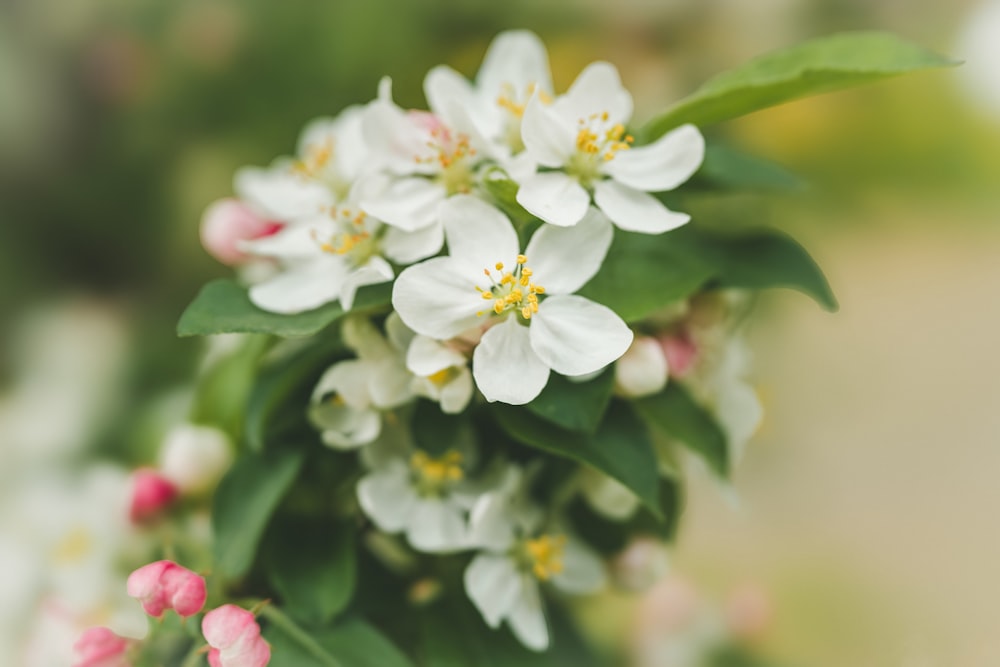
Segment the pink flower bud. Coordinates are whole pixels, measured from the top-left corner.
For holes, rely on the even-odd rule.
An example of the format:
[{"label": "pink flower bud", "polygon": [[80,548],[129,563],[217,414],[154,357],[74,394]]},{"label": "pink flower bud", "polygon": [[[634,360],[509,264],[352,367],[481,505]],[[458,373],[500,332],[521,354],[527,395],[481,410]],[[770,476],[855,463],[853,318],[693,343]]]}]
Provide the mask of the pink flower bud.
[{"label": "pink flower bud", "polygon": [[675,334],[659,337],[659,343],[666,358],[670,376],[676,378],[681,378],[691,371],[697,360],[698,348],[688,333],[681,332]]},{"label": "pink flower bud", "polygon": [[130,517],[133,523],[138,523],[157,516],[175,500],[178,494],[178,489],[173,483],[154,470],[146,468],[135,471],[132,477],[132,489],[130,511]]},{"label": "pink flower bud", "polygon": [[73,648],[79,659],[72,667],[131,667],[125,653],[135,641],[121,637],[106,627],[94,627],[85,631],[76,642]]},{"label": "pink flower bud", "polygon": [[224,199],[215,202],[206,209],[201,222],[201,242],[206,251],[223,264],[236,265],[245,262],[249,257],[239,247],[240,242],[260,238],[274,234],[284,228],[280,222],[266,220],[258,215],[243,203],[235,199]]},{"label": "pink flower bud", "polygon": [[208,655],[209,664],[213,667],[264,667],[270,661],[270,645],[260,636],[260,628],[253,613],[231,604],[226,604],[207,613],[202,622],[202,631],[211,649]]},{"label": "pink flower bud", "polygon": [[168,609],[174,609],[181,617],[187,617],[197,613],[203,608],[207,597],[205,579],[193,572],[170,561],[164,560],[146,565],[133,572],[127,580],[127,594],[141,601],[144,610],[150,615],[159,618]]}]

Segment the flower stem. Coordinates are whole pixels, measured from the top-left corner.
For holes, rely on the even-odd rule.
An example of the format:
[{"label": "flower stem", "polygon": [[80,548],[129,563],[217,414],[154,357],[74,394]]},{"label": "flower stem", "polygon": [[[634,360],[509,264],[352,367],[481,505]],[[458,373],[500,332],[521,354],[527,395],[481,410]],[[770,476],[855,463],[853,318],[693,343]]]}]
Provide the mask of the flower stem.
[{"label": "flower stem", "polygon": [[260,614],[312,656],[321,664],[330,667],[345,667],[339,661],[332,656],[318,643],[291,619],[273,605],[267,605],[260,610]]}]

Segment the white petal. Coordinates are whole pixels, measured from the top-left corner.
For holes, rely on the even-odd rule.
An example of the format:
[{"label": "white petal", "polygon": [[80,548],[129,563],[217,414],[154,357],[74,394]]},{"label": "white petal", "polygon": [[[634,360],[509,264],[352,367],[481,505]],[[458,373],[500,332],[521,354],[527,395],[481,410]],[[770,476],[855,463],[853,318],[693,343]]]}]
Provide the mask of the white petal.
[{"label": "white petal", "polygon": [[530,334],[532,348],[542,361],[558,373],[573,376],[591,372],[603,367],[622,356],[632,342],[633,334],[623,320],[607,307],[576,295],[557,295],[544,300],[531,321]]},{"label": "white petal", "polygon": [[520,248],[516,231],[508,218],[495,207],[471,195],[457,195],[450,198],[441,205],[439,213],[444,226],[450,256],[468,265],[479,274],[486,267],[492,271],[496,262],[513,262]]},{"label": "white petal", "polygon": [[470,401],[474,393],[473,377],[470,370],[464,366],[458,369],[458,375],[443,387],[440,394],[440,405],[443,412],[447,414],[457,414],[462,412]]},{"label": "white petal", "polygon": [[345,344],[363,361],[376,361],[391,355],[393,352],[386,340],[375,326],[366,316],[352,315],[345,318],[343,322],[342,334]]},{"label": "white petal", "polygon": [[413,375],[405,368],[401,358],[394,355],[373,363],[370,379],[369,389],[374,405],[381,409],[392,409],[400,406],[410,401],[415,397],[412,388]]},{"label": "white petal", "polygon": [[307,264],[290,269],[254,286],[249,289],[249,298],[254,305],[266,311],[285,314],[297,313],[313,309],[339,298],[342,285],[347,273],[347,267],[342,257],[336,256],[323,256]]},{"label": "white petal", "polygon": [[537,651],[544,651],[549,645],[548,630],[543,610],[538,584],[530,575],[522,574],[521,579],[521,589],[515,604],[507,616],[507,620],[514,634],[527,648]]},{"label": "white petal", "polygon": [[475,289],[475,279],[450,257],[437,257],[407,268],[399,274],[394,285],[392,299],[393,306],[408,327],[418,333],[441,340],[450,339],[471,328],[483,323],[483,318],[476,315],[484,306],[484,301]]},{"label": "white petal", "polygon": [[310,421],[320,430],[323,442],[336,449],[350,449],[359,447],[375,440],[381,431],[381,414],[371,409],[356,409],[348,405],[327,401],[320,404],[313,404],[309,410]]},{"label": "white petal", "polygon": [[547,53],[544,45],[536,34],[523,30],[515,30],[501,33],[494,39],[488,49],[476,78],[477,85],[490,100],[494,100],[503,92],[505,84],[512,86],[516,94],[524,94],[532,83],[541,91],[551,93],[552,86]]},{"label": "white petal", "polygon": [[618,152],[613,159],[604,164],[602,171],[621,183],[642,191],[655,192],[673,189],[686,181],[698,170],[704,158],[705,144],[703,137],[695,126],[687,124],[670,131],[652,144]]},{"label": "white petal", "polygon": [[469,597],[479,610],[487,624],[493,628],[497,628],[503,618],[507,616],[519,596],[521,587],[520,574],[512,559],[504,555],[480,553],[472,561],[465,571],[464,580],[466,591]]},{"label": "white petal", "polygon": [[550,167],[560,167],[568,161],[576,149],[576,129],[575,120],[569,121],[561,117],[541,101],[539,95],[535,94],[529,99],[522,117],[521,132],[525,149],[538,164]]},{"label": "white petal", "polygon": [[333,195],[325,186],[315,181],[307,180],[293,173],[289,169],[278,166],[267,169],[248,167],[238,170],[234,177],[234,191],[245,201],[264,215],[283,221],[288,221],[316,214],[334,203]]},{"label": "white petal", "polygon": [[393,269],[385,259],[374,255],[363,265],[353,270],[345,277],[340,292],[340,299],[341,305],[346,312],[353,307],[353,302],[357,291],[360,287],[388,282],[393,278]]},{"label": "white petal", "polygon": [[431,553],[452,552],[468,547],[468,533],[466,523],[459,508],[441,499],[416,499],[407,528],[407,537],[411,545],[418,550]]},{"label": "white petal", "polygon": [[549,377],[549,368],[533,350],[528,327],[521,325],[515,317],[510,316],[507,320],[493,327],[486,332],[474,352],[473,361],[473,372],[476,384],[488,401],[496,401],[516,405],[528,403],[540,394]]},{"label": "white petal", "polygon": [[[379,99],[366,107],[361,123],[364,140],[371,147],[376,165],[387,168],[395,174],[402,175],[427,172],[429,165],[415,158],[423,159],[434,155],[427,145],[428,136],[426,130],[413,122],[413,118],[389,99]],[[379,85],[381,94],[383,86]]]},{"label": "white petal", "polygon": [[563,554],[563,571],[553,577],[553,583],[560,589],[569,593],[580,594],[594,593],[602,588],[606,578],[604,565],[600,558],[578,541],[569,538],[566,544]]},{"label": "white petal", "polygon": [[402,355],[406,353],[416,335],[412,330],[408,328],[396,312],[392,312],[387,317],[384,324],[387,338],[397,354]]},{"label": "white petal", "polygon": [[597,206],[622,230],[653,234],[657,234],[672,230],[687,223],[691,219],[688,214],[670,211],[653,196],[609,179],[596,182],[594,186],[594,199]]},{"label": "white petal", "polygon": [[626,124],[631,118],[633,103],[630,93],[623,87],[617,70],[612,64],[605,62],[595,62],[586,67],[578,76],[565,95],[558,99],[554,105],[558,113],[573,124],[582,119],[586,119],[595,114],[600,115],[607,111],[609,122]]},{"label": "white petal", "polygon": [[[317,228],[324,225],[313,224],[313,220],[303,220],[302,222],[287,225],[280,231],[274,234],[250,240],[239,241],[237,245],[240,250],[260,256],[266,256],[286,260],[299,260],[317,256],[323,253],[317,240]],[[315,221],[325,223],[329,222],[329,217],[324,217]]]},{"label": "white petal", "polygon": [[388,226],[381,241],[383,254],[397,264],[407,265],[437,254],[443,246],[444,240],[444,230],[442,225],[436,222],[414,231],[405,231],[396,227]]},{"label": "white petal", "polygon": [[313,392],[312,400],[315,404],[323,401],[331,394],[336,394],[349,406],[357,410],[366,409],[371,405],[371,399],[369,391],[369,378],[371,371],[371,362],[358,359],[336,362],[324,372]]},{"label": "white petal", "polygon": [[418,498],[409,481],[409,471],[405,464],[397,460],[385,468],[362,478],[357,487],[357,497],[362,508],[381,530],[390,533],[399,532],[409,524]]},{"label": "white petal", "polygon": [[454,125],[454,119],[449,116],[448,112],[453,104],[457,104],[466,108],[472,108],[476,107],[474,93],[470,84],[463,76],[450,67],[444,66],[437,66],[429,71],[424,80],[424,92],[431,112],[441,117],[449,125]]},{"label": "white petal", "polygon": [[561,172],[544,172],[535,174],[527,178],[521,183],[516,196],[517,202],[532,214],[544,221],[557,226],[571,226],[576,224],[586,215],[590,202],[590,195],[575,179]]},{"label": "white petal", "polygon": [[409,370],[417,376],[425,377],[454,366],[464,366],[467,362],[466,357],[461,353],[449,347],[441,342],[425,336],[418,335],[412,341],[407,351],[406,363]]},{"label": "white petal", "polygon": [[569,294],[578,290],[598,272],[613,238],[613,228],[606,216],[595,208],[591,208],[579,223],[571,227],[558,227],[546,224],[534,233],[524,253],[533,272],[533,279],[545,288],[547,294]]},{"label": "white petal", "polygon": [[630,397],[638,397],[656,394],[664,388],[668,379],[668,370],[666,357],[658,341],[650,336],[636,337],[628,350],[615,364],[615,381],[617,389],[624,395]]},{"label": "white petal", "polygon": [[470,513],[470,542],[478,547],[495,551],[505,551],[513,545],[515,539],[513,522],[509,519],[510,507],[508,494],[501,491],[494,491],[483,494],[474,504]]},{"label": "white petal", "polygon": [[368,214],[405,231],[414,231],[435,223],[438,219],[438,208],[447,195],[445,187],[429,179],[420,177],[401,178],[388,187],[379,197],[362,201],[361,208]]}]

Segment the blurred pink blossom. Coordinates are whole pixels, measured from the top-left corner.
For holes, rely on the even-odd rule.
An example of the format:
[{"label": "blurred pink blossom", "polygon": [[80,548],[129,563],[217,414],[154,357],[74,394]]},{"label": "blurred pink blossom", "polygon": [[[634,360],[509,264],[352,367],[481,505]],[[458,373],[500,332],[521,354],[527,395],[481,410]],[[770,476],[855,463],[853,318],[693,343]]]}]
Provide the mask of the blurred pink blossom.
[{"label": "blurred pink blossom", "polygon": [[133,572],[127,580],[127,591],[129,596],[139,599],[146,613],[159,619],[167,609],[174,609],[181,617],[187,617],[197,613],[203,608],[207,597],[205,579],[193,572],[171,561],[163,560],[146,565]]},{"label": "blurred pink blossom", "polygon": [[160,514],[175,501],[178,495],[178,489],[175,484],[153,469],[143,468],[134,472],[132,476],[132,488],[130,510],[130,518],[133,523],[143,522]]},{"label": "blurred pink blossom", "polygon": [[121,637],[106,627],[94,627],[85,631],[76,642],[73,647],[79,659],[72,667],[131,667],[125,653],[135,641]]},{"label": "blurred pink blossom", "polygon": [[284,226],[279,222],[264,219],[243,203],[235,199],[227,198],[215,202],[208,207],[202,217],[200,233],[202,244],[206,251],[223,264],[230,265],[242,264],[250,257],[240,249],[240,243],[272,235],[281,230]]},{"label": "blurred pink blossom", "polygon": [[260,636],[260,628],[253,613],[231,604],[226,604],[207,613],[202,622],[202,631],[211,649],[208,654],[208,661],[212,667],[264,667],[270,660],[270,645]]}]

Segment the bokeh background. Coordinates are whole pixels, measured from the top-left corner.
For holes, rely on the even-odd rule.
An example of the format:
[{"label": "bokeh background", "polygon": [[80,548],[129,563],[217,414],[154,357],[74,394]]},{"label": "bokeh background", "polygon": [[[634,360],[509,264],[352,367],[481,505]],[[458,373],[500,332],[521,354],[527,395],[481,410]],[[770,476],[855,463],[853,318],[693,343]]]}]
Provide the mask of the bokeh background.
[{"label": "bokeh background", "polygon": [[[760,638],[761,650],[791,665],[827,667],[981,667],[1000,664],[1000,352],[1000,3],[996,0],[803,0],[460,1],[6,0],[0,4],[0,519],[0,568],[19,521],[49,497],[32,490],[57,486],[81,461],[101,458],[143,464],[170,417],[172,396],[193,375],[203,342],[173,336],[176,318],[204,281],[227,274],[198,245],[198,220],[208,202],[230,194],[233,170],[290,152],[305,121],[372,98],[381,75],[391,75],[402,106],[422,106],[421,81],[428,68],[444,62],[471,76],[495,32],[520,26],[540,33],[549,48],[557,89],[564,89],[587,61],[604,58],[617,64],[643,118],[693,89],[707,77],[764,51],[844,29],[886,29],[968,62],[960,69],[914,75],[863,89],[796,102],[714,128],[712,133],[800,173],[809,186],[800,192],[746,194],[715,203],[721,217],[784,229],[806,244],[826,271],[843,309],[831,316],[800,295],[779,291],[765,300],[751,332],[767,417],[728,490],[696,474],[672,567],[714,600],[744,586],[767,592],[770,621]],[[634,620],[627,601],[601,611],[623,637]],[[0,620],[31,612],[31,592],[21,591],[27,610],[9,601]]]}]

